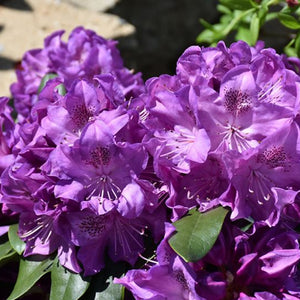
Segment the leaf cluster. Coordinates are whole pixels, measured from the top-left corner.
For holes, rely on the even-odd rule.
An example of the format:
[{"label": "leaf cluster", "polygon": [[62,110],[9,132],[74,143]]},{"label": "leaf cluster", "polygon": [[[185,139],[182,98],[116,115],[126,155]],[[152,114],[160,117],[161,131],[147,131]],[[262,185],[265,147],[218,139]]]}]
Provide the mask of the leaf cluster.
[{"label": "leaf cluster", "polygon": [[13,261],[18,262],[19,268],[16,282],[7,300],[13,300],[18,299],[23,296],[39,293],[41,297],[46,297],[42,294],[46,291],[37,289],[37,283],[41,278],[50,273],[51,280],[50,295],[50,300],[54,300],[58,299],[65,300],[76,300],[80,299],[93,300],[103,299],[124,300],[124,287],[118,284],[113,284],[113,277],[116,276],[120,277],[125,272],[125,268],[124,264],[111,264],[105,269],[93,277],[84,277],[80,274],[73,273],[61,266],[55,254],[47,257],[43,256],[37,256],[23,257],[22,254],[25,248],[25,243],[18,237],[18,223],[10,226],[8,234],[8,240],[4,241],[0,244],[0,268]]},{"label": "leaf cluster", "polygon": [[267,23],[273,20],[278,20],[282,26],[289,31],[289,38],[290,40],[283,50],[289,56],[300,56],[300,35],[299,31],[300,27],[300,4],[290,5],[289,6],[288,1],[280,0],[220,0],[217,8],[221,15],[218,23],[214,24],[210,24],[203,19],[199,22],[204,26],[204,30],[197,36],[197,43],[201,44],[204,43],[213,46],[220,40],[225,40],[230,34],[233,35],[235,40],[242,40],[246,42],[250,45],[254,46],[258,40],[262,31]]}]

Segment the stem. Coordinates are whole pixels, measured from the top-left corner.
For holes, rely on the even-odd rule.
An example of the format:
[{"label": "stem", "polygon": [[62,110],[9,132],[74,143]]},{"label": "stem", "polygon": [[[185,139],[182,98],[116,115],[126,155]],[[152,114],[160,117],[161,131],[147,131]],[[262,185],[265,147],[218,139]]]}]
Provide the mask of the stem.
[{"label": "stem", "polygon": [[224,32],[224,34],[225,36],[229,34],[229,33],[239,21],[243,18],[248,14],[256,10],[256,8],[252,8],[250,9],[245,11],[234,18],[233,19],[228,26]]}]

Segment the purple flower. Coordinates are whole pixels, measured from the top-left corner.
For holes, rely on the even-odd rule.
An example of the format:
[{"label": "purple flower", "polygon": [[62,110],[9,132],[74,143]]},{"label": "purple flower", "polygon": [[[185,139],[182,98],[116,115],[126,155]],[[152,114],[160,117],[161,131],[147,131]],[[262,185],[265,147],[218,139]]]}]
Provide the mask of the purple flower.
[{"label": "purple flower", "polygon": [[12,153],[12,149],[15,143],[16,139],[14,135],[15,124],[11,116],[12,109],[8,105],[9,98],[4,97],[0,97],[0,123],[1,127],[0,138],[0,175],[3,171],[3,170],[13,162],[14,157]]},{"label": "purple flower", "polygon": [[134,177],[140,174],[145,167],[147,162],[147,154],[140,144],[132,144],[116,141],[118,133],[128,122],[128,115],[121,110],[106,111],[102,112],[95,121],[89,123],[82,132],[80,139],[76,140],[72,146],[66,145],[60,145],[52,152],[47,163],[43,168],[51,177],[55,177],[59,180],[54,190],[56,197],[62,197],[72,199],[79,201],[88,200],[95,197],[105,206],[107,201],[122,204],[123,197],[127,198],[136,203],[143,203],[143,194],[140,188],[135,182]]},{"label": "purple flower", "polygon": [[71,243],[69,230],[65,228],[67,223],[66,218],[66,212],[76,211],[76,206],[71,202],[64,202],[54,198],[51,185],[49,189],[46,185],[39,189],[33,196],[33,200],[34,202],[32,210],[23,210],[20,216],[19,227],[19,235],[26,243],[26,247],[23,255],[27,256],[35,254],[49,255],[58,249],[58,253],[59,260],[62,265],[75,272],[78,273],[82,270],[78,263],[76,256],[75,246]]},{"label": "purple flower", "polygon": [[70,35],[68,42],[63,42],[61,38],[64,32],[58,31],[49,36],[45,40],[43,49],[32,50],[27,52],[22,60],[21,67],[17,72],[18,81],[11,86],[11,90],[15,103],[15,107],[19,115],[18,117],[20,121],[28,117],[33,104],[39,101],[39,89],[42,79],[45,75],[50,73],[62,80],[66,89],[69,90],[75,80],[82,79],[92,82],[95,75],[106,74],[112,74],[118,83],[114,85],[114,89],[127,100],[139,94],[143,91],[143,83],[141,78],[141,74],[134,74],[124,67],[119,52],[116,47],[116,42],[111,40],[106,40],[90,30],[86,30],[81,27],[76,27]]},{"label": "purple flower", "polygon": [[[78,253],[78,258],[84,266],[84,275],[91,275],[101,270],[105,265],[105,256],[106,250],[112,261],[126,261],[133,265],[144,250],[144,235],[146,228],[154,229],[148,219],[146,211],[138,217],[132,216],[122,216],[114,207],[108,212],[104,212],[97,199],[93,199],[88,202],[82,203],[82,211],[78,212],[70,212],[67,217],[71,231],[71,240],[75,245],[80,246]],[[161,213],[157,213],[162,218],[157,221],[161,227],[164,217]]]},{"label": "purple flower", "polygon": [[[246,66],[242,65],[234,68],[225,75],[221,83],[219,97],[214,101],[205,101],[198,104],[198,116],[207,132],[211,140],[213,150],[222,152],[230,150],[236,150],[240,152],[248,149],[257,147],[262,140],[282,127],[290,124],[295,115],[296,108],[295,103],[296,95],[292,96],[289,92],[283,93],[281,83],[279,83],[278,90],[275,91],[275,82],[265,93],[264,89],[259,90],[252,71]],[[271,103],[273,98],[278,99],[283,98],[279,101],[275,103]],[[198,97],[193,96],[193,101],[198,101]],[[196,90],[196,96],[202,94]],[[286,100],[281,96],[282,92]],[[281,106],[282,102],[286,106]]]},{"label": "purple flower", "polygon": [[230,202],[233,201],[232,196],[231,187],[226,168],[220,156],[212,154],[211,153],[203,164],[195,164],[188,174],[183,174],[171,179],[170,195],[165,204],[172,209],[173,213],[172,220],[176,220],[182,216],[193,207],[198,206],[201,211],[205,211],[221,203],[230,206]]},{"label": "purple flower", "polygon": [[[157,262],[147,259],[146,270],[130,270],[122,279],[115,279],[115,283],[120,283],[130,290],[136,299],[203,299],[207,300],[238,299],[271,299],[294,299],[293,296],[298,296],[300,290],[297,286],[297,264],[300,259],[300,251],[296,233],[287,229],[281,224],[272,228],[255,225],[250,233],[244,233],[230,221],[226,220],[218,240],[208,254],[198,262],[186,263],[171,249],[168,243],[168,239],[174,231],[174,227],[166,223],[166,235],[158,247],[157,252]],[[161,285],[162,277],[167,284]]]},{"label": "purple flower", "polygon": [[144,140],[147,148],[154,158],[155,170],[160,177],[162,176],[160,169],[165,167],[172,173],[176,172],[189,173],[191,164],[194,162],[201,163],[205,161],[210,147],[210,140],[206,132],[201,125],[195,118],[187,100],[188,96],[185,88],[180,82],[176,76],[170,76],[165,75],[149,80],[146,84],[147,92],[140,97],[144,102],[144,111],[147,113],[142,113],[145,126],[149,129],[148,137]]},{"label": "purple flower", "polygon": [[[300,257],[300,252],[296,233],[285,229],[279,226],[271,228],[258,226],[251,235],[242,233],[232,224],[226,223],[216,243],[210,252],[201,260],[194,264],[194,269],[198,275],[198,284],[196,289],[199,294],[206,299],[270,299],[268,298],[258,298],[264,295],[276,296],[280,299],[286,299],[283,294],[290,294],[286,288],[287,282],[296,280],[296,267]],[[258,293],[263,290],[265,293]]]},{"label": "purple flower", "polygon": [[250,215],[256,220],[265,220],[270,226],[274,225],[278,222],[282,208],[287,204],[294,202],[295,194],[291,189],[299,190],[299,152],[298,148],[299,128],[295,123],[290,126],[284,128],[263,141],[258,148],[250,150],[241,155],[233,152],[228,154],[226,158],[228,167],[230,170],[232,183],[237,191],[232,217],[233,218],[239,218],[246,217]]},{"label": "purple flower", "polygon": [[201,48],[197,46],[192,46],[185,50],[178,60],[177,65],[176,72],[184,83],[189,83],[194,85],[200,77],[206,78],[211,86],[219,86],[220,82],[225,74],[237,65],[242,65],[249,64],[252,59],[252,50],[245,42],[241,41],[232,44],[229,49],[225,45],[222,41],[218,43],[217,47],[205,48]]},{"label": "purple flower", "polygon": [[156,299],[193,300],[204,299],[196,294],[195,289],[196,278],[194,273],[187,263],[186,263],[174,253],[168,244],[167,239],[174,230],[171,224],[166,224],[166,235],[157,250],[157,256],[158,262],[147,270],[132,270],[127,272],[126,276],[120,279],[115,279],[115,282],[123,285],[131,291],[137,300],[148,299]]}]

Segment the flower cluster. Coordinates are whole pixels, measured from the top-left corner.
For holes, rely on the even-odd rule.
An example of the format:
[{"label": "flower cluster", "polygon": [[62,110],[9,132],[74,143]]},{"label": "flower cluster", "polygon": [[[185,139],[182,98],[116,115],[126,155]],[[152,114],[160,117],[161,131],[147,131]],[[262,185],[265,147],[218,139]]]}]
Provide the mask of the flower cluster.
[{"label": "flower cluster", "polygon": [[[144,130],[140,123],[137,111],[128,108],[128,102],[144,90],[140,73],[135,75],[125,68],[113,41],[106,41],[95,34],[82,28],[75,28],[66,44],[60,40],[62,32],[55,33],[46,39],[44,49],[30,51],[25,55],[18,73],[18,82],[12,85],[12,93],[14,98],[18,121],[16,125],[6,113],[8,109],[3,107],[8,99],[2,98],[2,122],[5,127],[3,135],[3,159],[8,164],[2,168],[1,187],[1,200],[4,208],[19,214],[19,235],[26,243],[24,256],[36,254],[48,255],[57,250],[60,262],[64,266],[78,273],[83,269],[85,275],[91,275],[101,270],[105,264],[106,249],[112,261],[124,260],[132,264],[137,260],[139,253],[144,252],[143,235],[146,230],[151,232],[154,238],[158,239],[163,235],[164,209],[157,206],[163,192],[144,176],[147,171],[149,156],[142,142]],[[50,74],[47,81],[41,79]]]},{"label": "flower cluster", "polygon": [[[6,98],[1,98],[1,199],[3,215],[19,218],[19,237],[26,242],[24,257],[35,254],[48,255],[57,251],[60,263],[74,272],[92,275],[104,268],[107,256],[113,261],[125,261],[137,268],[136,262],[145,250],[145,239],[151,238],[157,246],[153,259],[149,259],[142,269],[132,269],[123,277],[114,282],[124,285],[136,299],[162,300],[283,299],[300,299],[300,275],[297,268],[300,257],[298,226],[300,222],[300,117],[300,78],[295,67],[299,62],[279,55],[272,49],[265,49],[261,42],[252,48],[242,41],[232,44],[228,49],[222,41],[214,48],[189,47],[179,58],[175,75],[164,75],[149,79],[144,85],[140,74],[134,74],[125,68],[114,42],[102,39],[93,32],[77,27],[71,34],[67,43],[61,40],[62,32],[55,33],[46,39],[44,48],[27,52],[17,73],[18,80],[11,88],[18,121],[13,122]],[[187,262],[170,247],[169,240],[177,231],[171,223],[182,219],[194,207],[203,214],[220,206],[229,211],[217,240],[212,249],[202,259]]]},{"label": "flower cluster", "polygon": [[[195,262],[186,262],[172,250],[167,241],[174,232],[174,227],[167,222],[164,239],[157,249],[157,261],[153,261],[146,270],[130,270],[124,278],[115,280],[129,288],[137,299],[298,299],[300,295],[299,275],[297,269],[300,256],[297,228],[300,222],[298,193],[300,188],[299,93],[300,78],[287,58],[279,56],[273,49],[264,49],[261,43],[252,48],[243,42],[234,43],[228,49],[222,41],[214,48],[189,47],[177,61],[176,76],[163,75],[146,81],[146,91],[139,98],[144,107],[142,123],[149,130],[144,142],[153,157],[155,172],[167,186],[170,194],[165,205],[172,210],[171,220],[176,221],[192,208],[196,207],[203,212],[220,205],[230,209],[230,217],[226,221],[215,245],[205,257]],[[240,228],[244,220],[251,220],[253,226],[245,232]],[[161,276],[168,285],[160,285]]]}]

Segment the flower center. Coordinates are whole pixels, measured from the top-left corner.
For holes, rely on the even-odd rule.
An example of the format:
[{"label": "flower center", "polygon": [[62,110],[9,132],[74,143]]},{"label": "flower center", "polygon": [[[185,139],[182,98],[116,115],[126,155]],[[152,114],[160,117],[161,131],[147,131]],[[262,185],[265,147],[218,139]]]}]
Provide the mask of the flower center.
[{"label": "flower center", "polygon": [[93,115],[93,109],[87,109],[85,105],[83,104],[79,105],[75,105],[72,109],[70,113],[72,119],[76,125],[80,128],[84,126],[90,119]]},{"label": "flower center", "polygon": [[176,270],[174,275],[176,281],[180,284],[181,284],[182,288],[185,290],[189,290],[189,286],[185,277],[183,271],[179,270]]},{"label": "flower center", "polygon": [[94,238],[100,235],[105,229],[106,228],[105,223],[105,217],[103,216],[86,216],[81,222],[79,225],[80,230],[85,233],[86,233],[92,238]]},{"label": "flower center", "polygon": [[242,152],[247,149],[251,148],[251,146],[240,129],[232,125],[228,124],[225,126],[221,125],[225,130],[217,134],[223,135],[223,139],[221,143],[221,144],[225,143],[225,147],[229,150],[235,150],[241,153]]},{"label": "flower center", "polygon": [[89,184],[89,185],[85,186],[85,188],[91,190],[86,198],[86,200],[90,200],[92,196],[94,196],[98,197],[100,203],[102,203],[104,199],[107,199],[112,201],[117,200],[120,196],[122,191],[120,187],[116,184],[113,181],[108,175],[103,175],[100,177],[98,177]]},{"label": "flower center", "polygon": [[286,163],[287,157],[286,152],[285,152],[283,147],[281,146],[273,146],[269,148],[263,151],[263,152],[259,157],[259,161],[266,164],[271,168],[282,167],[284,167]]},{"label": "flower center", "polygon": [[108,165],[110,161],[111,157],[109,149],[106,145],[106,147],[101,146],[97,146],[97,147],[90,151],[91,161],[92,164],[96,167],[106,165]]},{"label": "flower center", "polygon": [[249,110],[251,107],[251,103],[252,103],[250,95],[240,90],[236,90],[231,88],[225,91],[225,102],[224,104],[227,111],[234,114],[234,115],[238,115]]}]

